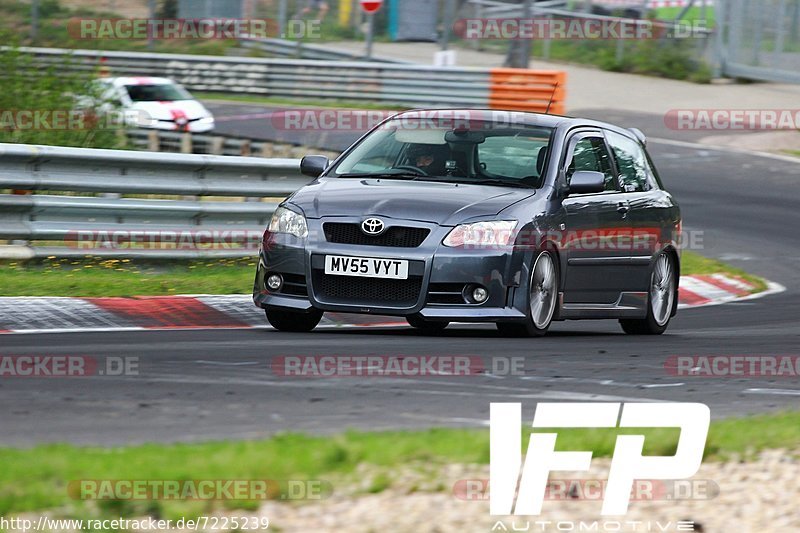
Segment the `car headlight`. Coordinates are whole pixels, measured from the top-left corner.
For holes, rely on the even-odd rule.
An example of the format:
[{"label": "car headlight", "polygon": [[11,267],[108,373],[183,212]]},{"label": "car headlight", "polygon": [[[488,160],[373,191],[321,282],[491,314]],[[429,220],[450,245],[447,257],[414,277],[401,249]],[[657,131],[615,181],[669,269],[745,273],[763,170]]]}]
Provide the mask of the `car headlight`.
[{"label": "car headlight", "polygon": [[289,209],[282,207],[278,207],[274,213],[269,225],[269,232],[274,233],[284,233],[292,235],[299,238],[305,238],[308,234],[307,222],[304,216]]},{"label": "car headlight", "polygon": [[443,242],[443,246],[453,247],[474,246],[478,247],[489,246],[507,246],[513,239],[515,234],[514,231],[517,225],[517,221],[486,221],[456,226],[446,237]]}]

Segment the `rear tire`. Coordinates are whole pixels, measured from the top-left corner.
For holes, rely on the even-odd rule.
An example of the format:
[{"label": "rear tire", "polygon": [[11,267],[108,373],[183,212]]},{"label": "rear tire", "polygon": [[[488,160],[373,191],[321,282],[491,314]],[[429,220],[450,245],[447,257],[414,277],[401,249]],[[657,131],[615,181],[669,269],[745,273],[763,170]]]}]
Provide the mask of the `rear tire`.
[{"label": "rear tire", "polygon": [[516,337],[522,336],[539,337],[546,334],[554,316],[558,297],[559,278],[554,255],[548,251],[542,251],[533,263],[529,285],[528,305],[526,312],[526,320],[522,322],[498,322],[496,326],[501,335]]},{"label": "rear tire", "polygon": [[322,319],[323,311],[314,309],[309,312],[295,312],[286,310],[282,308],[266,307],[265,312],[268,321],[276,330],[287,332],[308,332],[314,329]]},{"label": "rear tire", "polygon": [[659,335],[665,332],[670,321],[676,296],[676,271],[674,261],[668,253],[662,252],[657,258],[651,270],[651,280],[648,295],[648,309],[646,319],[619,319],[620,325],[625,333],[635,335]]},{"label": "rear tire", "polygon": [[419,315],[411,315],[406,317],[406,319],[409,325],[425,334],[434,334],[443,331],[450,323],[446,321],[432,321],[426,320]]}]

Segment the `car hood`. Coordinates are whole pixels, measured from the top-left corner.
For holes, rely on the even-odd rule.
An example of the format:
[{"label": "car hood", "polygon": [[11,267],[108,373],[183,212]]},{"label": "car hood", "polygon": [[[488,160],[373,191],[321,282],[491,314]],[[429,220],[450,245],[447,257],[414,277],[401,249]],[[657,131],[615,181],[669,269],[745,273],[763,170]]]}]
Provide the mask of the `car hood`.
[{"label": "car hood", "polygon": [[372,215],[436,223],[443,225],[454,225],[478,217],[493,216],[511,205],[535,194],[534,189],[508,188],[496,186],[446,183],[442,182],[385,179],[335,178],[322,178],[296,192],[290,197],[289,202],[301,208],[308,218],[318,218],[336,216],[367,216]]}]

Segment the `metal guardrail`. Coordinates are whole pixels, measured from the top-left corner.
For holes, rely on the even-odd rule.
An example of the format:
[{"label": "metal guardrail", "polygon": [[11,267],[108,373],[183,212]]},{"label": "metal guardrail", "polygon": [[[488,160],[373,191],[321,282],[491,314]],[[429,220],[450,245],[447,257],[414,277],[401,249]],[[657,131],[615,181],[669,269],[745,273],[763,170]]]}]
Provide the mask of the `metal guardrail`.
[{"label": "metal guardrail", "polygon": [[[347,61],[356,61],[365,60],[365,55],[337,49],[324,45],[310,44],[299,41],[292,41],[274,38],[243,38],[239,40],[241,47],[251,50],[255,50],[272,56],[279,57],[318,60]],[[373,55],[369,61],[379,63],[402,64],[410,64],[410,62],[392,58]]]},{"label": "metal guardrail", "polygon": [[340,152],[312,146],[276,141],[258,140],[227,135],[194,133],[151,129],[127,129],[126,134],[131,145],[134,149],[155,152],[186,153],[231,156],[237,156],[271,158],[286,158],[290,159],[299,158],[309,153],[325,155],[332,159],[338,156]]},{"label": "metal guardrail", "polygon": [[[277,204],[276,198],[284,197],[309,181],[299,173],[299,161],[295,159],[274,159],[73,148],[32,145],[0,144],[0,189],[21,190],[35,194],[0,194],[0,239],[26,241],[21,256],[71,256],[96,255],[118,257],[184,257],[207,256],[241,257],[254,255],[252,236],[262,233]],[[168,232],[190,235],[199,232],[228,235],[221,248],[140,250],[131,248],[113,249],[87,249],[77,245],[76,236],[107,233],[117,231],[136,232],[138,239],[151,241]],[[181,199],[124,198],[120,195],[167,195]],[[28,246],[31,241],[44,242],[44,247]],[[239,245],[249,240],[250,249]],[[226,197],[231,201],[203,197]]]},{"label": "metal guardrail", "polygon": [[[356,100],[383,104],[416,107],[477,107],[516,110],[546,110],[549,98],[542,100],[541,85],[552,88],[564,73],[549,71],[531,71],[519,69],[520,75],[537,74],[535,91],[516,90],[513,101],[521,105],[508,104],[500,108],[492,106],[492,72],[496,69],[440,67],[420,65],[381,64],[364,62],[295,60],[218,56],[207,56],[108,51],[74,50],[43,48],[19,48],[20,52],[33,55],[35,65],[41,68],[80,70],[95,72],[100,66],[114,76],[165,76],[176,80],[191,90],[249,94],[283,98],[325,100]],[[563,101],[557,101],[550,107],[553,113],[563,113]],[[528,88],[533,77],[520,78],[519,89]]]},{"label": "metal guardrail", "polygon": [[285,98],[309,98],[319,100],[361,100],[370,102],[409,106],[432,105],[456,106],[485,105],[488,101],[489,70],[476,68],[441,68],[430,66],[386,65],[362,62],[339,62],[238,57],[140,53],[135,52],[75,50],[43,48],[20,48],[21,52],[32,54],[36,65],[47,68],[96,71],[100,65],[114,76],[165,76],[176,80],[191,90],[258,95]]}]

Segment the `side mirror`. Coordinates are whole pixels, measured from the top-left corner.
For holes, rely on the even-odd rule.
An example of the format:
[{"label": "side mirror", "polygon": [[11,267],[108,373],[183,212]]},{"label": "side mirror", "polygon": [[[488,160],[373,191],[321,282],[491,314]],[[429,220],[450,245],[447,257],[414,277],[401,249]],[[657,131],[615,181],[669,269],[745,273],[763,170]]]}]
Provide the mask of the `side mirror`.
[{"label": "side mirror", "polygon": [[300,170],[302,174],[314,178],[318,177],[322,174],[329,164],[329,160],[326,156],[318,155],[309,155],[303,157],[300,164]]},{"label": "side mirror", "polygon": [[577,171],[572,175],[568,189],[568,194],[580,194],[599,193],[604,191],[605,187],[605,177],[603,173],[594,171]]}]

